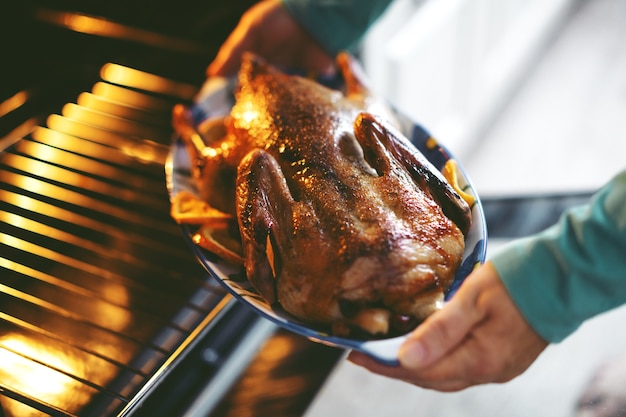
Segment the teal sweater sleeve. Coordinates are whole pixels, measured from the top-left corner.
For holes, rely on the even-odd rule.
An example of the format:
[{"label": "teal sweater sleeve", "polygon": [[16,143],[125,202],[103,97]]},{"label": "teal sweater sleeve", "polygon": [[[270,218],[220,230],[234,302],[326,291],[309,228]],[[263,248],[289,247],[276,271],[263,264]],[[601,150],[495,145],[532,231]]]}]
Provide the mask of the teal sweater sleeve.
[{"label": "teal sweater sleeve", "polygon": [[531,326],[548,342],[559,342],[577,329],[586,319],[626,303],[626,171],[624,171],[598,192],[588,205],[573,209],[565,213],[556,225],[537,235],[514,242],[497,253],[491,259],[510,295]]},{"label": "teal sweater sleeve", "polygon": [[392,0],[282,0],[283,4],[288,11],[310,34],[313,38],[317,40],[328,53],[334,56],[342,50],[353,51],[359,43],[367,30],[383,13]]}]

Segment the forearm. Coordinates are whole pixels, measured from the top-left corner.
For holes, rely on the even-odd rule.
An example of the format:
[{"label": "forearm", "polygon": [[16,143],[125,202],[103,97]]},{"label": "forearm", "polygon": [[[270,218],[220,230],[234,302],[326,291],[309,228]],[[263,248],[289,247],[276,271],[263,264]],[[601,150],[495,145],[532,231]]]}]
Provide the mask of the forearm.
[{"label": "forearm", "polygon": [[626,170],[599,192],[587,206],[571,210],[563,216],[558,224],[538,235],[515,242],[492,257],[492,261],[505,286],[518,307],[531,325],[542,337],[551,342],[558,342],[571,333],[586,319],[621,305],[626,301]]},{"label": "forearm", "polygon": [[372,0],[366,1],[360,0],[282,0],[284,6],[289,12],[322,46],[329,54],[334,55],[343,50],[351,51],[355,49],[368,29],[383,13],[392,0]]}]

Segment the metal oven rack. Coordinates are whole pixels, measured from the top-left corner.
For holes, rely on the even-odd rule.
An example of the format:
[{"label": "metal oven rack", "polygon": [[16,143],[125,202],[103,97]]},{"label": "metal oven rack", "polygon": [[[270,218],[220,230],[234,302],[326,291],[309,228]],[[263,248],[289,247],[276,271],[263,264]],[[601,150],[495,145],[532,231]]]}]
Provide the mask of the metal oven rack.
[{"label": "metal oven rack", "polygon": [[[194,91],[191,87],[119,65],[107,64],[101,70],[102,77],[89,92],[81,93],[76,102],[64,105],[61,114],[50,114],[44,126],[35,126],[29,134],[8,146],[0,156],[0,364],[0,389],[5,415],[30,415],[36,410],[52,415],[105,415],[123,410],[129,411],[157,381],[200,334],[220,331],[212,346],[205,345],[197,364],[205,367],[206,380],[219,360],[221,366],[234,350],[233,341],[256,347],[274,328],[245,309],[237,308],[219,285],[201,269],[185,245],[178,227],[171,221],[163,167],[168,152],[170,103],[188,98],[166,94]],[[215,324],[222,316],[229,316],[226,329]],[[140,89],[162,86],[160,91]],[[187,388],[185,395],[193,394],[194,388]],[[196,381],[198,391],[203,381]]]},{"label": "metal oven rack", "polygon": [[[3,79],[12,81],[0,85],[0,416],[230,416],[247,408],[247,415],[300,415],[342,352],[315,344],[280,330],[231,298],[196,262],[180,229],[170,217],[164,167],[172,138],[170,119],[172,105],[192,99],[203,76],[198,63],[212,52],[199,43],[121,24],[75,11],[59,11],[25,2],[10,7],[24,8],[3,25],[4,37],[19,34],[26,21],[32,30],[43,25],[34,41],[18,37],[4,52]],[[212,5],[214,25],[240,13],[246,3],[219,2]],[[126,16],[134,4],[91,2],[84,7],[102,7],[114,17]],[[62,6],[76,6],[70,1],[57,1]],[[216,46],[220,41],[214,38],[206,44]]]}]

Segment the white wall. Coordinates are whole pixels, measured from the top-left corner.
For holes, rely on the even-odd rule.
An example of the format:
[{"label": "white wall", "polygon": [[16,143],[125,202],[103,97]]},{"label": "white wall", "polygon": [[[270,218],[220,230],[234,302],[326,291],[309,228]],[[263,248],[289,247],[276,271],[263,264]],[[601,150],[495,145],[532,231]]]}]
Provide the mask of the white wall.
[{"label": "white wall", "polygon": [[396,0],[367,36],[362,49],[363,63],[375,89],[405,113],[424,126],[460,159],[468,152],[527,73],[546,44],[558,30],[578,0]]}]

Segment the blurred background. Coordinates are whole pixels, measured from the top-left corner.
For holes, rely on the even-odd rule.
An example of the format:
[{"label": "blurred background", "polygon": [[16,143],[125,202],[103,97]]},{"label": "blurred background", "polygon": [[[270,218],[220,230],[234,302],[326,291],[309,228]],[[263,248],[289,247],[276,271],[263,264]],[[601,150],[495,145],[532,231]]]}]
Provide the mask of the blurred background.
[{"label": "blurred background", "polygon": [[[511,238],[543,228],[563,207],[584,202],[586,193],[595,190],[626,166],[626,0],[469,1],[442,0],[421,2],[399,0],[371,33],[364,47],[364,60],[377,88],[424,125],[459,158],[487,206],[491,253]],[[622,308],[588,321],[579,331],[561,343],[550,347],[526,373],[507,384],[477,387],[455,394],[436,393],[373,375],[348,363],[341,363],[306,416],[347,415],[370,416],[534,416],[574,417],[578,400],[600,365],[608,363],[615,373],[608,389],[598,380],[593,385],[598,389],[586,416],[626,416],[626,409],[606,407],[612,394],[621,396],[621,407],[626,406],[626,373],[623,366],[626,349],[626,335],[621,330],[626,319],[626,310]]]},{"label": "blurred background", "polygon": [[[375,86],[397,106],[426,126],[450,148],[466,165],[482,194],[592,189],[609,179],[623,164],[620,154],[609,149],[619,149],[624,128],[624,70],[625,62],[623,40],[626,30],[621,20],[625,12],[624,2],[617,0],[584,1],[576,0],[520,1],[516,0],[467,2],[451,0],[422,1],[398,0],[370,33],[363,47],[363,60]],[[508,178],[503,187],[488,178]]]}]

